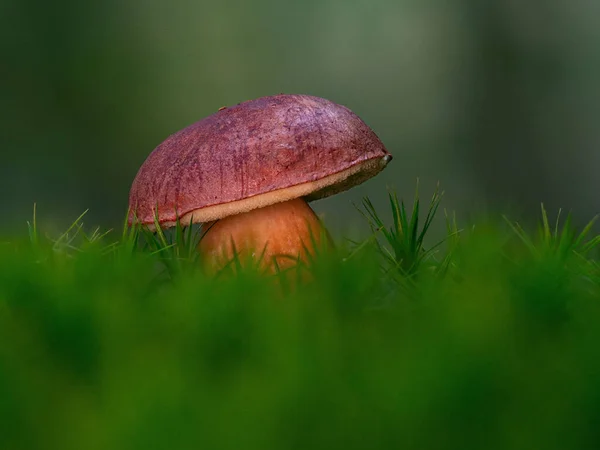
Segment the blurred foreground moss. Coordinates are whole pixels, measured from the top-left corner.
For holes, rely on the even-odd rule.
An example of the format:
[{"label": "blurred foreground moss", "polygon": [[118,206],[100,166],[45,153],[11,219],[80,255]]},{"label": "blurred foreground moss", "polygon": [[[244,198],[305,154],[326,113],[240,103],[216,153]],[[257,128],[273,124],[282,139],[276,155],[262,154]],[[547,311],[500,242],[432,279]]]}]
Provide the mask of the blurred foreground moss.
[{"label": "blurred foreground moss", "polygon": [[[207,278],[168,243],[161,249],[135,250],[128,235],[115,245],[108,236],[88,239],[76,247],[68,236],[54,242],[12,243],[0,245],[0,449],[88,449],[219,448],[246,449],[369,448],[552,449],[597,448],[600,443],[600,275],[596,260],[575,250],[538,256],[506,227],[481,224],[447,245],[453,253],[421,261],[420,271],[412,264],[409,273],[380,254],[382,246],[372,241],[353,251],[322,255],[314,261],[311,280],[284,292],[276,280],[247,271],[235,277]],[[178,258],[177,264],[165,264],[165,258]]]}]

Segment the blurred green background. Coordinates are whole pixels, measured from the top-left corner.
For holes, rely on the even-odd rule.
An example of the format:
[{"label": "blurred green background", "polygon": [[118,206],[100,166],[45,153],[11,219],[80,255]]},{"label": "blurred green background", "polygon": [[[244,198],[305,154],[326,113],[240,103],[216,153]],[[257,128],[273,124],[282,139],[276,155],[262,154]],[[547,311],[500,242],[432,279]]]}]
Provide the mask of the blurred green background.
[{"label": "blurred green background", "polygon": [[426,194],[439,180],[446,193],[445,207],[466,215],[493,210],[516,210],[520,217],[537,215],[540,200],[552,210],[562,205],[586,219],[600,210],[598,198],[600,159],[600,2],[581,0],[525,1],[433,0],[422,2],[403,0],[308,0],[292,2],[269,0],[180,1],[176,2],[107,0],[103,2],[4,0],[0,6],[1,48],[0,78],[1,128],[0,191],[3,197],[1,230],[22,230],[36,201],[40,220],[47,226],[62,227],[87,208],[91,208],[86,222],[109,227],[120,223],[126,211],[129,186],[146,155],[168,135],[216,111],[219,107],[275,93],[304,93],[325,97],[350,107],[375,130],[396,158],[386,171],[363,186],[313,205],[333,230],[347,230],[354,203],[371,194],[376,205],[385,203],[384,185],[392,186],[411,197],[418,176]]}]

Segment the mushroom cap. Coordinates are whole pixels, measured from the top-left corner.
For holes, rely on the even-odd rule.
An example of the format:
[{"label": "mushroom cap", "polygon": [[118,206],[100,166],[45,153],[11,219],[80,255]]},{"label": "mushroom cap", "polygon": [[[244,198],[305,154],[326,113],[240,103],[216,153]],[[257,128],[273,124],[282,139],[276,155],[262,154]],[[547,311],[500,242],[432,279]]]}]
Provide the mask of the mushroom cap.
[{"label": "mushroom cap", "polygon": [[132,184],[129,199],[129,223],[140,223],[153,227],[155,212],[160,226],[164,228],[175,225],[178,217],[182,224],[210,221],[299,197],[309,201],[329,196],[357,185],[380,172],[392,158],[374,132],[355,114],[347,108],[322,98],[304,95],[287,95],[281,94],[244,102],[232,107],[224,108],[170,136],[151,153],[140,168]]}]

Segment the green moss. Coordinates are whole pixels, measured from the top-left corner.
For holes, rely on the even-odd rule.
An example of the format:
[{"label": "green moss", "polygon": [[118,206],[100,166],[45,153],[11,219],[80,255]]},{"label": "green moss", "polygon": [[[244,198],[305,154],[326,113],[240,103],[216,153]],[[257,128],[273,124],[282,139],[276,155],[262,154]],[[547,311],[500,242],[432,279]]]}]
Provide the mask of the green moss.
[{"label": "green moss", "polygon": [[[214,278],[205,277],[193,252],[199,236],[189,227],[160,235],[125,228],[121,237],[95,231],[87,235],[80,219],[58,239],[45,238],[32,220],[28,240],[0,245],[0,449],[303,448],[463,448],[596,448],[598,444],[600,316],[600,272],[593,256],[598,239],[587,226],[579,235],[567,220],[563,229],[550,229],[543,210],[541,232],[530,235],[512,221],[470,225],[461,232],[454,219],[448,220],[448,238],[439,245],[426,248],[426,232],[435,214],[429,214],[423,230],[395,195],[390,195],[395,220],[390,224],[383,223],[370,203],[365,203],[374,234],[361,243],[338,245],[336,252],[321,252],[312,263],[310,280],[282,290],[279,279],[250,271]],[[438,196],[431,203],[437,210]]]}]

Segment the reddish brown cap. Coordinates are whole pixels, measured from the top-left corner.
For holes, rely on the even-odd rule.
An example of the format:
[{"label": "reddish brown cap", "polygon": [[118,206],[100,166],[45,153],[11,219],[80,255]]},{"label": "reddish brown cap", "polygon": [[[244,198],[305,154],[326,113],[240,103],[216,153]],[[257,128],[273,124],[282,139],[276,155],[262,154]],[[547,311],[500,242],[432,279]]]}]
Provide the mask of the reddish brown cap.
[{"label": "reddish brown cap", "polygon": [[309,201],[329,196],[357,185],[381,171],[392,158],[374,132],[356,115],[347,108],[322,98],[304,95],[277,95],[249,101],[226,108],[193,124],[169,137],[150,154],[139,170],[132,184],[129,200],[130,212],[129,223],[135,221],[148,225],[154,224],[154,209],[161,227],[173,226],[178,215],[183,224],[209,221],[287,200],[302,197]]}]

